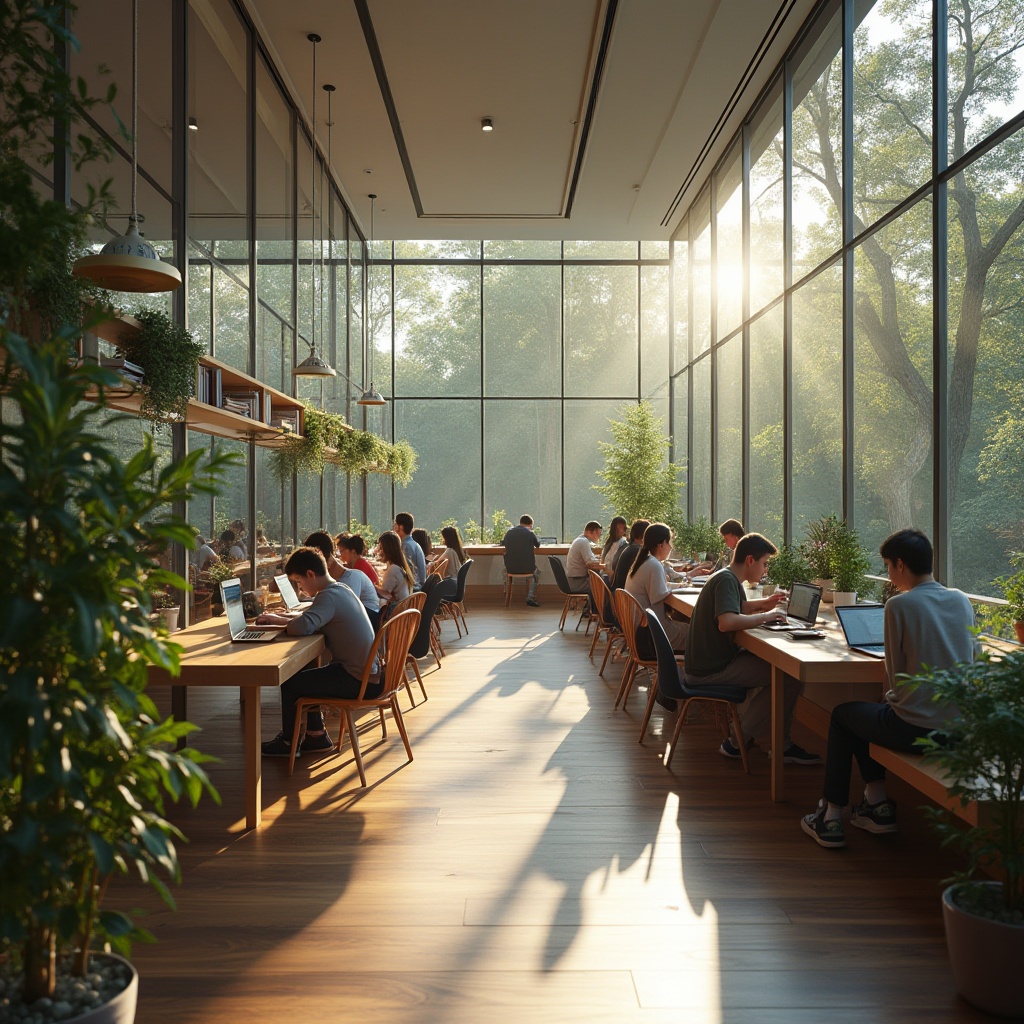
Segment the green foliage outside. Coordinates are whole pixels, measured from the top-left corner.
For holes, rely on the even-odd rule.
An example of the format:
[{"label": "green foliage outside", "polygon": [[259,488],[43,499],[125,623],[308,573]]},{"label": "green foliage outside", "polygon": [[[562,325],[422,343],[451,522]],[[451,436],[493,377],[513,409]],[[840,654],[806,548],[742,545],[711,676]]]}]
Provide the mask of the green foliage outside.
[{"label": "green foliage outside", "polygon": [[779,548],[779,553],[769,560],[766,573],[768,582],[782,589],[789,590],[795,582],[809,583],[812,578],[810,568],[797,547],[785,544]]}]

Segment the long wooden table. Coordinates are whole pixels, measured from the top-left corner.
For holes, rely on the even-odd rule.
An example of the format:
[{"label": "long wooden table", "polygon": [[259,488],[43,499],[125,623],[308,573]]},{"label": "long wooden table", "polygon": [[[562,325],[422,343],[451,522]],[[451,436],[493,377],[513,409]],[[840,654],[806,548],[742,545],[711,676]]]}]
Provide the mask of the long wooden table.
[{"label": "long wooden table", "polygon": [[244,715],[246,828],[256,828],[261,824],[262,796],[262,776],[260,687],[277,687],[310,663],[316,661],[326,646],[322,634],[303,637],[282,636],[270,643],[233,643],[229,638],[226,618],[216,618],[189,627],[172,635],[172,640],[183,647],[180,676],[174,678],[165,670],[151,665],[148,676],[150,684],[180,686],[239,686],[243,700]]},{"label": "long wooden table", "polygon": [[[816,626],[826,634],[825,640],[794,641],[785,633],[772,632],[759,628],[736,632],[736,644],[771,664],[771,745],[774,752],[782,751],[783,732],[784,681],[787,675],[806,684],[837,683],[885,683],[885,669],[883,660],[852,652],[848,647],[831,607],[823,606]],[[700,592],[675,592],[664,603],[689,618]],[[784,798],[783,758],[776,754],[771,761],[771,798],[781,802]]]}]

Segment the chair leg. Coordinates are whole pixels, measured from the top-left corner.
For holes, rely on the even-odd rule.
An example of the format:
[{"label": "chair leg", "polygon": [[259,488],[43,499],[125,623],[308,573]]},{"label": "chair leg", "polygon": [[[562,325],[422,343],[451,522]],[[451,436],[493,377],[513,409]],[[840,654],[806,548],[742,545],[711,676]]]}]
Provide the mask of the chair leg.
[{"label": "chair leg", "polygon": [[666,769],[670,768],[672,759],[674,755],[680,733],[686,717],[686,708],[689,702],[685,701],[679,711],[679,716],[664,758],[664,765]]},{"label": "chair leg", "polygon": [[649,685],[649,694],[640,732],[639,742],[642,746],[644,742],[656,699],[657,693],[657,678],[652,678]]},{"label": "chair leg", "polygon": [[353,752],[362,786],[367,787],[366,778],[356,730],[351,710],[345,709],[345,716]]},{"label": "chair leg", "polygon": [[506,574],[504,596],[504,604],[507,608],[510,605],[512,589],[512,578]]},{"label": "chair leg", "polygon": [[602,632],[606,628],[599,624],[593,637],[589,654],[590,658],[593,658],[594,651],[598,640]]},{"label": "chair leg", "polygon": [[382,740],[387,738],[386,720],[385,719],[383,708],[379,708],[379,714],[382,731]]},{"label": "chair leg", "polygon": [[396,700],[392,696],[392,711],[406,750],[409,761],[413,761],[413,756],[403,718],[399,707]]},{"label": "chair leg", "polygon": [[738,710],[735,704],[730,703],[729,707],[731,720],[736,733],[745,773],[749,775],[749,769],[746,742],[740,722]]},{"label": "chair leg", "polygon": [[461,602],[457,609],[457,614],[460,616],[465,634],[468,635],[468,626],[465,615],[465,603]]},{"label": "chair leg", "polygon": [[[411,681],[408,676],[408,672],[406,672],[405,684],[404,684],[410,700],[411,709],[415,707],[415,703],[414,696],[411,685]],[[407,662],[412,660],[407,658]],[[415,665],[415,661],[411,662]],[[417,670],[417,676],[418,674],[418,668]]]},{"label": "chair leg", "polygon": [[311,703],[300,699],[295,706],[295,719],[291,741],[291,748],[289,764],[289,775],[293,774],[298,749],[300,732],[307,708]]},{"label": "chair leg", "polygon": [[413,657],[410,656],[407,660],[407,664],[411,665],[422,693],[424,700],[426,700],[427,696],[421,674],[419,669],[417,660]]},{"label": "chair leg", "polygon": [[630,687],[638,667],[636,661],[631,657],[628,661],[624,671],[620,687],[614,707],[617,708],[621,700],[624,709]]},{"label": "chair leg", "polygon": [[610,636],[606,649],[599,675],[603,676],[609,657],[618,641],[623,638],[616,636]]},{"label": "chair leg", "polygon": [[572,600],[572,595],[567,595],[566,598],[559,623],[559,630],[564,630],[565,621],[570,609],[570,604]]}]

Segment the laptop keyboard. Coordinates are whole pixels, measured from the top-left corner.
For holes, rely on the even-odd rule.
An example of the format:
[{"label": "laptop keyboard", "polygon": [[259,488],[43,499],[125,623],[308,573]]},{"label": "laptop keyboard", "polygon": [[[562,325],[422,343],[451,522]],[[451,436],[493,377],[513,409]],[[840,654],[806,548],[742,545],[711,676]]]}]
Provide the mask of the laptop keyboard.
[{"label": "laptop keyboard", "polygon": [[248,640],[257,639],[265,635],[265,631],[259,630],[245,629],[234,639],[239,640]]}]

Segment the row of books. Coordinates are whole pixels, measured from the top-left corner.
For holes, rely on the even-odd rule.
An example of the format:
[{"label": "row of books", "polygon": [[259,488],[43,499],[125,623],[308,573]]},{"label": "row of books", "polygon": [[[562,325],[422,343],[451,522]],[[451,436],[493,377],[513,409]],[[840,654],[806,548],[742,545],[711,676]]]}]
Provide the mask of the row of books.
[{"label": "row of books", "polygon": [[236,414],[265,423],[276,428],[298,433],[300,409],[295,408],[274,408],[271,395],[263,390],[224,386],[222,372],[219,368],[201,365],[198,369],[196,396],[198,401],[221,408]]},{"label": "row of books", "polygon": [[105,357],[100,360],[101,366],[116,370],[125,380],[133,384],[141,384],[144,379],[144,372],[141,367],[122,357]]}]

